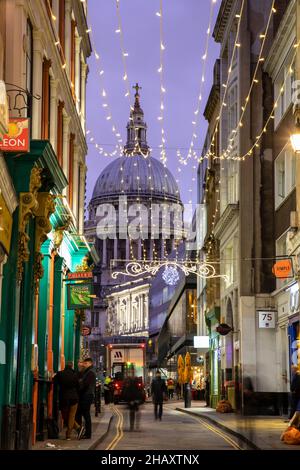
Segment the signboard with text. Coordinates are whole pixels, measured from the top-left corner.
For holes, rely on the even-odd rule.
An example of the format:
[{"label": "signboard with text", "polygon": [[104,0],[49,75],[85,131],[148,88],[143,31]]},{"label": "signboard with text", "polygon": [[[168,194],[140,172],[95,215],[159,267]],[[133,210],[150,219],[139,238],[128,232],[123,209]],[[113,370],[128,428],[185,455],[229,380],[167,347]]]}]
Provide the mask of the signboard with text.
[{"label": "signboard with text", "polygon": [[273,329],[276,327],[275,320],[276,315],[276,311],[258,311],[258,322],[260,330],[262,328]]},{"label": "signboard with text", "polygon": [[90,308],[91,304],[92,286],[93,285],[84,283],[82,284],[68,284],[68,309],[70,310]]},{"label": "signboard with text", "polygon": [[276,278],[279,279],[283,279],[292,278],[293,276],[293,270],[292,259],[289,258],[285,259],[277,260],[276,262],[273,266],[272,271]]},{"label": "signboard with text", "polygon": [[70,280],[76,280],[91,279],[93,278],[93,274],[92,271],[89,271],[85,272],[73,272],[75,273],[69,272],[67,275],[67,279]]},{"label": "signboard with text", "polygon": [[9,121],[7,134],[4,134],[2,140],[0,140],[0,150],[7,152],[29,152],[29,118],[11,118]]}]

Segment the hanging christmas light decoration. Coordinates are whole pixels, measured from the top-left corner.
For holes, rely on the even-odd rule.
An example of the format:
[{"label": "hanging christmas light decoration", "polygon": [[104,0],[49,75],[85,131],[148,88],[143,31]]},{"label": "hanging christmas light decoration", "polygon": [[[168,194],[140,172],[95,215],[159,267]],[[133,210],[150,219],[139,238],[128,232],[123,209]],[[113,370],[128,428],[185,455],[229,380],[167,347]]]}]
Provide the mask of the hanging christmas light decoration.
[{"label": "hanging christmas light decoration", "polygon": [[175,278],[175,269],[179,277],[178,271],[180,270],[187,276],[191,274],[194,274],[203,279],[220,278],[228,281],[228,276],[218,274],[214,265],[220,263],[215,263],[197,262],[189,260],[178,261],[164,260],[125,260],[115,259],[111,261],[111,269],[125,262],[125,271],[113,271],[111,274],[112,278],[116,279],[121,276],[136,278],[145,275],[150,275],[155,276],[163,266],[169,275],[171,273],[170,268],[174,268],[172,272]]},{"label": "hanging christmas light decoration", "polygon": [[175,286],[178,282],[180,278],[177,267],[175,266],[166,266],[162,275],[162,277],[166,284],[170,286]]}]

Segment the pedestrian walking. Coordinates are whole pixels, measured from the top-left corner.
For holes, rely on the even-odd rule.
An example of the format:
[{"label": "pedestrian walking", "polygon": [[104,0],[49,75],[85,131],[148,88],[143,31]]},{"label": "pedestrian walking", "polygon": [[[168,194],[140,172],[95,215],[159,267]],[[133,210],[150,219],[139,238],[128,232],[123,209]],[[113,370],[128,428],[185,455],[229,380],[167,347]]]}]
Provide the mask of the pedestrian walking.
[{"label": "pedestrian walking", "polygon": [[[139,410],[139,406],[143,403],[143,398],[141,388],[139,387],[139,383],[137,377],[129,377],[125,382],[123,392],[123,397],[128,406],[129,411],[130,431],[134,431],[135,424],[137,421],[136,417],[137,417]],[[137,424],[137,430],[138,428],[138,422]]]},{"label": "pedestrian walking", "polygon": [[205,395],[206,407],[209,407],[210,405],[210,376],[209,372],[206,372],[205,383]]},{"label": "pedestrian walking", "polygon": [[84,370],[81,377],[79,381],[79,414],[81,419],[84,418],[85,430],[83,438],[86,439],[90,439],[92,435],[92,427],[90,410],[91,406],[94,401],[96,382],[96,376],[93,370],[93,362],[91,358],[86,358],[83,363]]},{"label": "pedestrian walking", "polygon": [[167,396],[167,388],[165,382],[161,377],[161,375],[160,371],[156,371],[156,378],[152,380],[151,387],[151,393],[154,405],[154,411],[155,419],[159,419],[160,420],[162,419],[163,407],[163,402],[164,400]]},{"label": "pedestrian walking", "polygon": [[54,383],[59,386],[59,406],[62,414],[64,425],[67,429],[66,434],[66,439],[69,440],[71,439],[72,430],[75,429],[79,438],[81,437],[83,432],[83,428],[80,424],[76,422],[75,417],[78,405],[79,399],[79,383],[78,378],[76,373],[73,369],[73,362],[67,362],[64,370],[57,373],[54,378]]},{"label": "pedestrian walking", "polygon": [[291,410],[289,418],[291,420],[293,417],[296,411],[299,411],[300,411],[300,409],[298,410],[299,406],[300,398],[300,367],[298,366],[293,366],[293,370],[292,368],[293,374],[291,384],[291,392],[292,396],[291,401]]},{"label": "pedestrian walking", "polygon": [[104,396],[105,404],[110,404],[113,400],[112,383],[112,379],[109,375],[108,377],[105,377],[104,384]]},{"label": "pedestrian walking", "polygon": [[178,381],[176,384],[176,390],[177,400],[180,400],[181,398],[181,386]]},{"label": "pedestrian walking", "polygon": [[174,388],[175,386],[174,381],[171,377],[169,378],[168,378],[167,382],[168,398],[171,399],[173,398],[174,394]]}]

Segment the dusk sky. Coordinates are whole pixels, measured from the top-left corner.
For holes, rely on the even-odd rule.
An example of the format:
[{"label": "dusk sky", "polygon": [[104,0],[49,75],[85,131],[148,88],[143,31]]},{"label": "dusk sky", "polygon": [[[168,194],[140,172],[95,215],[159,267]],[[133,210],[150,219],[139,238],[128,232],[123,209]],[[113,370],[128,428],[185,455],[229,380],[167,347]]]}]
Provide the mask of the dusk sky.
[{"label": "dusk sky", "polygon": [[[197,128],[192,125],[197,107],[201,81],[204,53],[210,14],[211,0],[163,0],[164,55],[165,115],[164,123],[168,161],[167,165],[179,182],[182,201],[186,204],[191,198],[195,204],[197,196],[195,160],[190,160],[187,166],[179,165],[176,151],[179,147],[185,157],[194,131],[197,135],[194,148],[200,152],[203,146],[207,125],[202,113],[212,85],[212,73],[214,62],[218,55],[219,47],[210,36],[204,87]],[[115,0],[89,0],[89,10],[88,19],[94,51],[89,61],[89,70],[87,96],[87,127],[90,131],[89,137],[94,136],[95,142],[107,152],[112,152],[116,143],[116,138],[112,131],[113,124],[126,142],[126,126],[129,116],[129,99],[125,97],[126,83],[123,79],[124,73],[120,43],[120,35],[115,32],[118,28],[118,20]],[[160,19],[156,14],[159,10],[159,0],[120,0],[120,8],[124,41],[124,49],[127,54],[128,78],[131,87],[138,81],[142,88],[140,92],[141,102],[148,128],[148,143],[153,149],[152,156],[160,159],[161,123],[157,118],[160,114],[160,76],[157,70],[160,65]],[[89,145],[87,185],[87,203],[89,202],[95,182],[100,173],[116,157],[106,157],[99,154],[93,145]],[[112,119],[107,121],[107,109],[102,107],[105,100],[110,108]],[[217,0],[214,9],[213,27],[221,1]],[[103,101],[102,95],[104,88],[107,96]],[[100,61],[95,58],[95,52],[100,55]],[[131,102],[135,91],[131,89]],[[178,172],[178,166],[183,170]],[[100,75],[101,70],[105,71]]]}]

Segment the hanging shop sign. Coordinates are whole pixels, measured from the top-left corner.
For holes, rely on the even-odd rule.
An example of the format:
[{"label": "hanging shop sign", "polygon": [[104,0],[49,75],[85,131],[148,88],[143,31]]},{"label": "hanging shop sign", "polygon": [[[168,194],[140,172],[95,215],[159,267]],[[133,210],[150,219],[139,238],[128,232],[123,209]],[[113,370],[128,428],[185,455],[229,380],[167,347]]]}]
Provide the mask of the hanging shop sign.
[{"label": "hanging shop sign", "polygon": [[0,80],[0,139],[2,139],[4,135],[8,132],[9,116],[9,111],[8,102],[5,84],[3,80]]},{"label": "hanging shop sign", "polygon": [[276,315],[276,311],[258,311],[258,320],[259,328],[262,329],[274,329],[276,325],[275,326]]},{"label": "hanging shop sign", "polygon": [[87,271],[89,272],[73,272],[75,273],[69,272],[67,275],[67,279],[70,280],[78,280],[91,279],[93,278],[93,274],[92,271]]},{"label": "hanging shop sign", "polygon": [[91,327],[84,325],[81,330],[81,335],[83,336],[87,336],[91,335],[91,331],[92,331]]},{"label": "hanging shop sign", "polygon": [[10,248],[12,229],[13,220],[2,194],[0,194],[0,243],[3,247],[7,255],[8,253],[9,255]]},{"label": "hanging shop sign", "polygon": [[209,347],[209,336],[194,336],[194,348],[204,349],[208,349]]},{"label": "hanging shop sign", "polygon": [[273,266],[272,271],[276,278],[281,279],[285,279],[293,277],[293,269],[292,260],[289,258],[285,259],[282,259],[277,261]]},{"label": "hanging shop sign", "polygon": [[228,334],[232,331],[233,331],[232,327],[229,326],[229,325],[222,323],[216,327],[216,331],[222,336],[226,336]]},{"label": "hanging shop sign", "polygon": [[3,138],[0,142],[0,150],[7,152],[19,152],[23,153],[29,152],[29,118],[10,118],[8,126],[8,133],[4,134]]},{"label": "hanging shop sign", "polygon": [[83,309],[90,308],[91,306],[92,284],[81,283],[83,284],[70,284],[66,287],[68,287],[68,310]]}]

